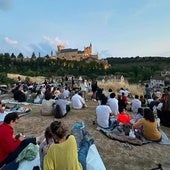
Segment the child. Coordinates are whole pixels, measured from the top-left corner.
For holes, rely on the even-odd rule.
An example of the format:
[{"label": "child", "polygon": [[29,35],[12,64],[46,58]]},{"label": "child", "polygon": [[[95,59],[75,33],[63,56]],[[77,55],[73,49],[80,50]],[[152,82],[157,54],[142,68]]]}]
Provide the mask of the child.
[{"label": "child", "polygon": [[39,147],[40,161],[40,166],[42,170],[43,170],[43,161],[44,157],[46,154],[51,144],[54,143],[53,137],[51,131],[50,132],[50,127],[47,127],[45,131],[45,135],[44,133],[45,138],[42,143],[41,143]]},{"label": "child", "polygon": [[136,118],[131,119],[130,122],[132,125],[138,121],[139,119],[143,118],[143,109],[142,108],[138,108],[138,111],[135,117]]},{"label": "child", "polygon": [[[143,118],[143,109],[142,108],[138,108],[138,111],[134,119],[131,119],[130,122],[132,125],[136,123],[136,122],[142,118]],[[138,134],[142,134],[142,126],[138,126],[137,130]]]},{"label": "child", "polygon": [[123,107],[120,107],[119,110],[119,115],[118,113],[117,118],[119,125],[127,124],[130,123],[130,119],[131,119],[130,115],[127,113]]}]

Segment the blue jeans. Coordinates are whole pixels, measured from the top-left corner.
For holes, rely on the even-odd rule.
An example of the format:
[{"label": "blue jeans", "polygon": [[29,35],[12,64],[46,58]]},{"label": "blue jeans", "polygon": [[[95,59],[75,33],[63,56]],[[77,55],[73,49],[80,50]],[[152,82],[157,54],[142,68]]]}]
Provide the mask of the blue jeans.
[{"label": "blue jeans", "polygon": [[81,142],[80,148],[78,152],[78,157],[79,161],[81,164],[83,168],[83,170],[86,170],[86,159],[89,148],[91,144],[89,141],[85,140]]},{"label": "blue jeans", "polygon": [[5,164],[8,164],[14,161],[15,163],[15,160],[24,148],[30,143],[36,144],[36,138],[26,138],[26,139],[22,141],[18,148],[13,152],[9,154],[9,155],[5,160],[0,163],[0,167],[1,167]]},{"label": "blue jeans", "polygon": [[112,128],[110,129],[114,128],[113,129],[117,126],[118,126],[118,122],[117,119],[113,118],[111,119],[109,119],[109,129]]}]

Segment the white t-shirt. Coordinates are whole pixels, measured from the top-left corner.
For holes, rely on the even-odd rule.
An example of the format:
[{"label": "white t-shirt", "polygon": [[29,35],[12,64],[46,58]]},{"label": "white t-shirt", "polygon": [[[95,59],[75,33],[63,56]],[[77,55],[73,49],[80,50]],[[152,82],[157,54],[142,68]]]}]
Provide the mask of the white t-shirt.
[{"label": "white t-shirt", "polygon": [[69,90],[64,90],[63,92],[64,98],[69,98],[70,92]]},{"label": "white t-shirt", "polygon": [[112,112],[116,115],[119,113],[118,106],[118,100],[115,98],[109,98],[108,101],[108,103],[110,107]]},{"label": "white t-shirt", "polygon": [[112,112],[109,106],[105,105],[100,105],[96,107],[97,122],[99,126],[103,127],[104,128],[109,128],[109,121],[110,113]]},{"label": "white t-shirt", "polygon": [[134,113],[137,113],[138,112],[138,108],[141,108],[141,101],[138,99],[133,99],[131,102],[131,108]]},{"label": "white t-shirt", "polygon": [[72,105],[74,109],[80,109],[84,106],[82,105],[85,104],[85,102],[83,98],[78,94],[74,94],[76,95],[73,95],[71,101],[72,101]]},{"label": "white t-shirt", "polygon": [[5,111],[2,113],[0,113],[0,122],[3,122],[5,117],[5,116],[9,113]]}]

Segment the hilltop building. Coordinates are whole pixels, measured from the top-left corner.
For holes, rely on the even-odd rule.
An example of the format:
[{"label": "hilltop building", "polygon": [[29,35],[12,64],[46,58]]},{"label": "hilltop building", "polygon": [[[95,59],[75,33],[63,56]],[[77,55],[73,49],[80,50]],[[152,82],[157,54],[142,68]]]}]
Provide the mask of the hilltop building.
[{"label": "hilltop building", "polygon": [[64,46],[60,45],[57,46],[58,51],[56,52],[56,56],[51,57],[53,58],[57,58],[56,59],[58,58],[60,59],[73,60],[80,61],[82,60],[91,61],[93,60],[98,61],[98,55],[96,54],[97,55],[92,54],[92,44],[89,45],[91,46],[86,47],[85,46],[83,51],[77,50],[79,49],[65,48]]}]

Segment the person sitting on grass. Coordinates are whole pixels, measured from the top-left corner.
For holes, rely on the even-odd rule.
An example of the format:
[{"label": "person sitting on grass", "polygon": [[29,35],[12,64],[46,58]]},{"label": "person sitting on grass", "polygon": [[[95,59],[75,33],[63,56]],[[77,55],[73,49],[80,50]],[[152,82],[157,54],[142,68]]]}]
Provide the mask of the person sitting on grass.
[{"label": "person sitting on grass", "polygon": [[158,129],[158,125],[152,110],[147,108],[145,109],[144,110],[144,117],[137,121],[133,126],[134,129],[136,129],[140,126],[142,126],[142,134],[146,139],[156,142],[160,142],[162,138],[160,131]]},{"label": "person sitting on grass", "polygon": [[126,112],[125,108],[121,107],[119,109],[119,115],[118,113],[117,118],[119,125],[127,124],[130,123],[131,118],[129,114]]},{"label": "person sitting on grass", "polygon": [[114,119],[112,119],[109,117],[115,114],[111,111],[111,109],[107,104],[107,97],[103,94],[102,93],[101,100],[101,105],[98,105],[96,108],[97,123],[100,127],[105,128],[113,128],[114,125],[117,121]]},{"label": "person sitting on grass", "polygon": [[50,169],[57,170],[86,170],[86,159],[89,148],[93,142],[93,140],[83,140],[80,147],[79,152],[78,150],[76,140],[74,136],[72,135],[68,135],[67,132],[68,131],[66,127],[62,122],[58,121],[55,121],[50,124],[50,129],[53,135],[53,136],[55,143],[50,145],[50,147],[47,152],[47,153],[44,158],[44,170],[52,170]]},{"label": "person sitting on grass", "polygon": [[39,147],[40,162],[40,164],[41,170],[43,170],[43,164],[44,156],[46,155],[49,148],[52,143],[54,143],[54,141],[53,136],[51,132],[50,127],[47,127],[44,134],[45,139],[43,140]]},{"label": "person sitting on grass", "polygon": [[87,107],[87,106],[84,99],[81,95],[78,90],[76,90],[74,95],[73,95],[71,99],[72,105],[74,109],[81,109],[85,107]]},{"label": "person sitting on grass", "polygon": [[14,162],[14,165],[17,167],[19,163],[16,163],[15,160],[24,148],[30,143],[37,144],[38,141],[39,143],[40,137],[34,138],[25,138],[25,136],[20,134],[15,136],[14,132],[14,128],[17,123],[18,123],[19,119],[18,115],[16,112],[12,112],[12,113],[7,114],[4,119],[4,121],[0,126],[0,168],[5,165],[10,164],[8,163]]}]

